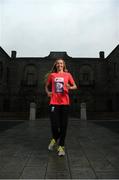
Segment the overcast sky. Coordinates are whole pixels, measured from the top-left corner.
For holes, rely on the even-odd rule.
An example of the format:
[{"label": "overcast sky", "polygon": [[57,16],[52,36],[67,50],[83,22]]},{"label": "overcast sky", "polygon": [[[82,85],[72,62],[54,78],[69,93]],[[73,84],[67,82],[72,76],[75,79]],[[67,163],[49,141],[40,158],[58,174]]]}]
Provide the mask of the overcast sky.
[{"label": "overcast sky", "polygon": [[11,50],[17,50],[17,57],[41,57],[49,55],[50,51],[67,51],[68,55],[74,57],[98,57],[99,51],[105,51],[106,56],[118,45],[119,41],[119,0],[0,0],[0,37],[1,41],[0,46],[11,56]]}]

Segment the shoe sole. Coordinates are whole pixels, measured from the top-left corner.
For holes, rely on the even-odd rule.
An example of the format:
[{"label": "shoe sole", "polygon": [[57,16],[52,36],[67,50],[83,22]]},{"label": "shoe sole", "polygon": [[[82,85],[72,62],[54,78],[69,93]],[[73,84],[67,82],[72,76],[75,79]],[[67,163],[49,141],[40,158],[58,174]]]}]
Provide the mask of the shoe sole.
[{"label": "shoe sole", "polygon": [[61,154],[58,154],[58,156],[65,156],[65,153]]}]

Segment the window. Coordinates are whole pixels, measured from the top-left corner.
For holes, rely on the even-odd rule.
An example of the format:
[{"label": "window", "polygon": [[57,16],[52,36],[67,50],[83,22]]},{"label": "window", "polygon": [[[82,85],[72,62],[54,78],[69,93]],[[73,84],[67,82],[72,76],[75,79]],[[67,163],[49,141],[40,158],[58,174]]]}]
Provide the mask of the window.
[{"label": "window", "polygon": [[88,81],[89,79],[89,74],[88,73],[84,73],[82,74],[83,78],[82,77],[83,81]]},{"label": "window", "polygon": [[3,65],[1,61],[0,63],[0,81],[2,79],[3,71]]},{"label": "window", "polygon": [[26,86],[35,86],[37,83],[37,70],[35,66],[36,65],[29,64],[31,65],[27,65],[24,70],[23,84]]},{"label": "window", "polygon": [[82,85],[92,85],[94,82],[94,77],[93,73],[94,75],[93,70],[90,65],[82,65],[79,72],[80,72],[79,77],[79,84]]},{"label": "window", "polygon": [[118,72],[117,67],[117,63],[114,63],[113,66],[113,70],[115,78],[116,77]]},{"label": "window", "polygon": [[10,71],[8,67],[7,68],[7,83],[9,83],[10,75]]},{"label": "window", "polygon": [[34,73],[27,73],[27,80],[26,81],[27,85],[34,85],[35,83],[35,77]]}]

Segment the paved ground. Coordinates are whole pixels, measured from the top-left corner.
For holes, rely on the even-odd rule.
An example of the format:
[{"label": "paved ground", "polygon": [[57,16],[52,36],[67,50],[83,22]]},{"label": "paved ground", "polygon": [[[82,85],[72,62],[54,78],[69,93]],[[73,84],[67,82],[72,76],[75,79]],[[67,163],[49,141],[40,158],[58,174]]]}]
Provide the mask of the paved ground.
[{"label": "paved ground", "polygon": [[[92,121],[88,122],[87,127],[85,123],[80,123],[79,119],[74,119],[70,119],[67,136],[66,143],[66,157],[58,157],[56,152],[48,152],[47,147],[49,142],[50,132],[50,124],[48,119],[42,119],[34,121],[25,121],[16,125],[10,127],[5,130],[5,128],[1,128],[0,137],[0,179],[119,179],[119,122],[115,122],[111,123],[105,122],[105,124],[97,122]],[[0,122],[1,127],[6,125],[4,123]]]}]

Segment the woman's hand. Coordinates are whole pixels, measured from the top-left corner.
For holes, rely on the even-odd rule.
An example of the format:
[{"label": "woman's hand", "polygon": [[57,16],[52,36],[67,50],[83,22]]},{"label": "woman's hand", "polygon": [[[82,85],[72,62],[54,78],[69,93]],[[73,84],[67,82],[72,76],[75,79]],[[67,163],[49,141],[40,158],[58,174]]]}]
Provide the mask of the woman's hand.
[{"label": "woman's hand", "polygon": [[67,83],[66,86],[69,91],[71,86],[70,85],[70,84]]},{"label": "woman's hand", "polygon": [[52,92],[48,91],[47,94],[48,97],[51,97],[52,96]]},{"label": "woman's hand", "polygon": [[76,84],[71,85],[67,83],[66,86],[68,90],[72,90],[77,89],[77,88]]}]

